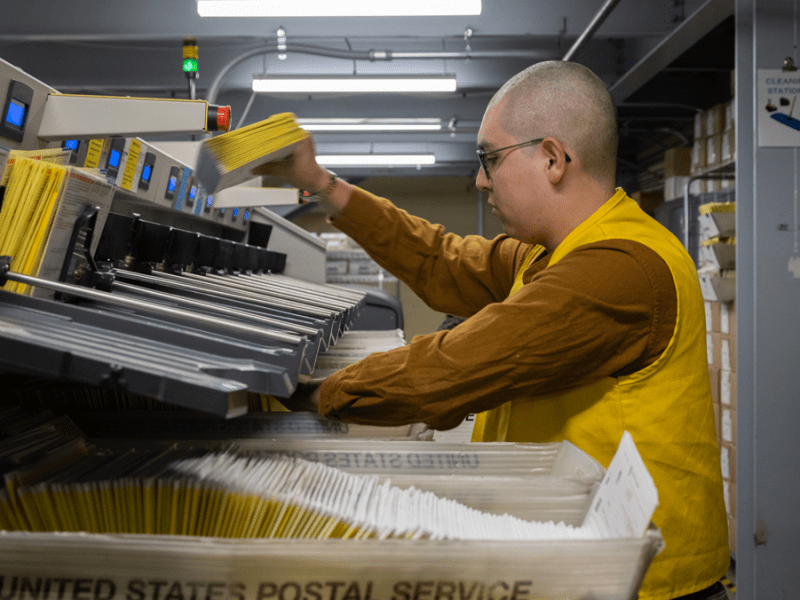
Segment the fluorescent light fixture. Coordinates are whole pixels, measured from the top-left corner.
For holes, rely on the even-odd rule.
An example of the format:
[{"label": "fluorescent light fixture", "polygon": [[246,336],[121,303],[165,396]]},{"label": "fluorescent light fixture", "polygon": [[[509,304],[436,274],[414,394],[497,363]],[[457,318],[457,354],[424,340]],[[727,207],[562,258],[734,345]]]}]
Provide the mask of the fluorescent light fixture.
[{"label": "fluorescent light fixture", "polygon": [[254,92],[275,93],[345,93],[380,92],[386,93],[397,92],[454,92],[457,88],[455,76],[415,76],[411,77],[393,76],[365,76],[319,77],[304,76],[300,77],[276,76],[274,77],[256,77],[253,81],[252,88]]},{"label": "fluorescent light fixture", "polygon": [[435,118],[297,118],[297,123],[304,129],[310,131],[353,131],[357,132],[374,131],[438,131],[442,129],[441,119]]},{"label": "fluorescent light fixture", "polygon": [[386,154],[363,154],[361,155],[317,155],[316,159],[318,164],[326,166],[403,166],[428,165],[435,164],[435,154],[416,154],[412,155]]},{"label": "fluorescent light fixture", "polygon": [[390,16],[457,16],[480,15],[482,8],[482,0],[336,0],[294,0],[290,2],[274,0],[198,0],[197,5],[198,14],[202,17],[283,17]]}]

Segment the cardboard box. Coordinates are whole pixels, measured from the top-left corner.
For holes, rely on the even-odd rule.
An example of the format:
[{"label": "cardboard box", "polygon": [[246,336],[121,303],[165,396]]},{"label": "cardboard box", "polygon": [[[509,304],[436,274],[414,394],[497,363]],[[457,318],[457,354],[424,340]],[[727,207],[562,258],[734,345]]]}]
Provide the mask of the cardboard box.
[{"label": "cardboard box", "polygon": [[705,129],[704,133],[706,137],[711,137],[721,133],[725,128],[725,118],[726,108],[725,103],[720,103],[707,110],[705,114]]},{"label": "cardboard box", "polygon": [[736,448],[734,444],[728,442],[722,441],[720,445],[720,459],[723,478],[729,481],[736,482]]},{"label": "cardboard box", "polygon": [[735,129],[731,128],[727,128],[721,135],[721,163],[723,164],[735,161],[736,157],[736,140]]},{"label": "cardboard box", "polygon": [[693,137],[695,141],[696,140],[706,137],[705,134],[704,123],[705,125],[705,115],[706,111],[699,111],[695,114],[694,127],[694,133]]},{"label": "cardboard box", "polygon": [[696,136],[692,148],[692,157],[691,168],[693,175],[704,170],[706,166],[706,154],[707,156],[706,141],[707,138],[703,137],[697,138]]},{"label": "cardboard box", "polygon": [[[711,168],[720,165],[722,161],[722,131],[706,137],[706,161],[705,168]],[[713,185],[714,180],[709,180]]]},{"label": "cardboard box", "polygon": [[664,178],[679,176],[687,176],[691,174],[692,152],[692,148],[688,146],[679,146],[681,147],[671,148],[665,151],[664,156]]},{"label": "cardboard box", "polygon": [[736,411],[726,407],[721,407],[721,438],[722,442],[727,442],[732,444],[736,444]]},{"label": "cardboard box", "polygon": [[720,332],[735,337],[736,335],[736,322],[735,301],[722,303],[720,307]]},{"label": "cardboard box", "polygon": [[736,371],[736,338],[728,335],[721,334],[720,357],[720,369],[731,371]]},{"label": "cardboard box", "polygon": [[[721,343],[721,334],[712,332],[710,335],[711,339],[710,344],[711,348],[710,353],[711,359],[709,363],[712,368],[719,369],[721,370],[722,366]],[[707,335],[707,341],[708,339],[708,333]]]},{"label": "cardboard box", "polygon": [[736,362],[736,338],[723,334],[710,332],[712,348],[710,354],[712,358],[711,364],[713,368],[730,371],[735,371]]},{"label": "cardboard box", "polygon": [[[676,176],[665,179],[664,184],[664,200],[667,201],[675,199],[683,199],[686,191],[686,187],[690,180],[690,176]],[[691,185],[689,190],[690,194],[695,195],[704,193],[705,187],[705,180],[694,180]]]},{"label": "cardboard box", "polygon": [[707,346],[707,361],[709,365],[710,369],[714,363],[714,340],[712,332],[707,332],[706,342]]},{"label": "cardboard box", "polygon": [[721,303],[714,301],[705,301],[705,308],[706,330],[708,332],[721,333]]},{"label": "cardboard box", "polygon": [[736,100],[734,96],[729,102],[724,103],[725,109],[725,124],[724,131],[727,131],[735,129],[736,113],[737,108],[736,104]]},{"label": "cardboard box", "polygon": [[735,410],[737,407],[737,380],[735,371],[725,370],[720,370],[720,403],[725,406]]},{"label": "cardboard box", "polygon": [[736,518],[736,485],[733,481],[723,480],[723,492],[727,513],[729,518]]},{"label": "cardboard box", "polygon": [[721,370],[713,367],[709,367],[709,378],[711,389],[712,402],[716,403],[721,403],[720,392],[720,376]]}]

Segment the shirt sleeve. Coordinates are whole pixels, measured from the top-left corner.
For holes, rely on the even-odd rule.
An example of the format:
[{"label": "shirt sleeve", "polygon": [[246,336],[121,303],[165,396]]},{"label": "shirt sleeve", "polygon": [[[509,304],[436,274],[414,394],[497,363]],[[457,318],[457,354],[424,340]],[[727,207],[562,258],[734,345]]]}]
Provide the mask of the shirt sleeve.
[{"label": "shirt sleeve", "polygon": [[502,235],[491,240],[475,235],[462,237],[445,231],[444,227],[414,216],[396,207],[389,201],[354,186],[350,200],[344,209],[331,218],[331,222],[341,231],[353,238],[378,264],[408,285],[428,306],[438,311],[463,317],[471,316],[491,302],[501,301],[507,296],[519,268],[532,247]]},{"label": "shirt sleeve", "polygon": [[665,262],[652,250],[639,243],[626,240],[609,240],[580,247],[547,269],[547,256],[526,271],[522,288],[504,301],[491,302],[454,329],[414,337],[407,346],[370,356],[329,377],[321,386],[319,410],[324,415],[355,423],[394,425],[421,421],[438,430],[456,427],[468,413],[486,411],[514,398],[531,398],[637,370],[654,361],[664,351],[674,330],[677,306],[674,284]]}]

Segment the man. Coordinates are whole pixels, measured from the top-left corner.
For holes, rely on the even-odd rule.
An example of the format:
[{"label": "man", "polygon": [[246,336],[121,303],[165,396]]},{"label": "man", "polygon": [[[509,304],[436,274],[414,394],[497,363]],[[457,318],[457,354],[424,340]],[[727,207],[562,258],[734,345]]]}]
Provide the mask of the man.
[{"label": "man", "polygon": [[468,413],[477,413],[473,441],[549,442],[567,439],[607,466],[625,430],[630,431],[659,491],[660,504],[653,519],[665,538],[666,549],[655,559],[643,583],[640,599],[725,598],[718,581],[728,568],[727,524],[707,366],[703,303],[694,264],[677,239],[647,215],[615,184],[617,133],[615,109],[606,88],[596,76],[578,64],[556,61],[536,64],[505,83],[488,105],[478,136],[480,170],[476,181],[507,233],[492,240],[449,233],[335,177],[317,165],[311,140],[304,141],[292,158],[267,169],[324,198],[336,226],[359,242],[379,264],[400,278],[436,310],[469,318],[454,329],[416,337],[405,347],[373,355],[328,378],[311,396],[311,407],[330,417],[357,423],[388,424],[424,422],[437,429],[455,428]]}]

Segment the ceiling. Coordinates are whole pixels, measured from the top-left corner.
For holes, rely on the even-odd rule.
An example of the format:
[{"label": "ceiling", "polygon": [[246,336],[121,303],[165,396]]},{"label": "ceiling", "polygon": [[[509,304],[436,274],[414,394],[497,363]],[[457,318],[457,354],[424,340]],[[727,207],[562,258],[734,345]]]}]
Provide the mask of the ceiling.
[{"label": "ceiling", "polygon": [[[63,93],[189,98],[189,84],[181,69],[183,39],[192,35],[198,41],[200,74],[196,84],[196,97],[232,107],[233,126],[245,125],[288,110],[301,118],[343,117],[366,118],[426,117],[442,119],[443,130],[435,132],[381,133],[317,133],[314,138],[321,153],[436,153],[436,165],[406,168],[336,169],[339,174],[355,182],[374,175],[421,176],[439,175],[474,177],[478,165],[475,155],[476,135],[487,101],[508,78],[534,62],[566,57],[589,67],[609,86],[620,115],[619,183],[630,189],[645,188],[660,177],[660,156],[667,147],[691,142],[694,113],[730,98],[730,73],[734,65],[734,0],[483,0],[483,12],[476,17],[200,18],[194,0],[81,1],[35,0],[6,9],[0,24],[0,57]],[[456,93],[419,95],[278,95],[252,94],[252,76],[262,74],[455,74],[459,85]],[[286,57],[279,58],[277,31],[282,27],[286,33]],[[371,51],[386,51],[392,60],[378,60]]]}]

